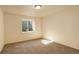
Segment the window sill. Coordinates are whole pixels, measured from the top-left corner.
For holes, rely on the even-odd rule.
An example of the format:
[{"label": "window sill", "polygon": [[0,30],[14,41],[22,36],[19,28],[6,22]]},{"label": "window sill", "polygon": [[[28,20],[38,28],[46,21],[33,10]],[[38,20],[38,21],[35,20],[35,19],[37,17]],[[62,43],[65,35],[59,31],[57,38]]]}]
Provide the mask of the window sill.
[{"label": "window sill", "polygon": [[35,31],[29,31],[25,32],[21,32],[24,33],[28,33],[33,32]]}]

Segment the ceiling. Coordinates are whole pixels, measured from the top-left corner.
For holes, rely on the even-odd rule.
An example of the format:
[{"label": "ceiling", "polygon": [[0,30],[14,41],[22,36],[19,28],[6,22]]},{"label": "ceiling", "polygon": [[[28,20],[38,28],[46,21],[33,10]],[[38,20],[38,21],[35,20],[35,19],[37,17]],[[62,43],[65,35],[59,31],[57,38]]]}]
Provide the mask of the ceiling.
[{"label": "ceiling", "polygon": [[57,5],[42,5],[41,9],[37,10],[39,9],[34,9],[33,5],[2,5],[4,6],[0,6],[0,9],[1,7],[5,14],[6,13],[10,13],[20,15],[33,16],[39,17],[43,17],[48,15],[52,13],[59,12],[57,11],[66,10],[64,9],[69,8],[73,6],[69,6]]}]

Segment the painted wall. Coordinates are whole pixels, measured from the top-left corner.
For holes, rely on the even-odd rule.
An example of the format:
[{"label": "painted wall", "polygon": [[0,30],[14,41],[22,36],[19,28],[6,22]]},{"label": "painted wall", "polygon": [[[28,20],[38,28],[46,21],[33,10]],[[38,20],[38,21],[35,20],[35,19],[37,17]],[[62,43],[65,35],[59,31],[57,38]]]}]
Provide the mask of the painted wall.
[{"label": "painted wall", "polygon": [[69,46],[74,48],[79,49],[79,7],[77,6],[73,7],[73,6],[70,8],[68,8],[64,10],[59,11],[61,12],[54,13],[44,18],[43,19],[43,30],[44,32],[43,31],[44,38],[49,39],[50,39],[59,43]]},{"label": "painted wall", "polygon": [[[12,14],[4,13],[5,15],[4,14],[5,20],[5,39],[6,37],[5,43],[7,44],[8,43],[12,43],[16,42],[29,40],[33,39],[40,38],[42,37],[42,33],[41,22],[40,18],[33,17],[29,17],[25,16]],[[35,23],[35,31],[32,32],[22,33],[22,20],[24,19],[33,19],[33,20]]]},{"label": "painted wall", "polygon": [[4,22],[3,17],[3,13],[0,7],[0,52],[1,52],[4,46]]}]

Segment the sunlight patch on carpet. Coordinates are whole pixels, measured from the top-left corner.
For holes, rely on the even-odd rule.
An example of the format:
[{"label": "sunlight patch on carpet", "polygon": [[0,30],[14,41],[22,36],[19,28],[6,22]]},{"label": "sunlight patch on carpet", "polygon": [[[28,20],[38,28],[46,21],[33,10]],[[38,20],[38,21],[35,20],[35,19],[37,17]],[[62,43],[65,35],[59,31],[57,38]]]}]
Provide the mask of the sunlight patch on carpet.
[{"label": "sunlight patch on carpet", "polygon": [[55,41],[51,40],[41,40],[41,42],[42,44],[47,45]]}]

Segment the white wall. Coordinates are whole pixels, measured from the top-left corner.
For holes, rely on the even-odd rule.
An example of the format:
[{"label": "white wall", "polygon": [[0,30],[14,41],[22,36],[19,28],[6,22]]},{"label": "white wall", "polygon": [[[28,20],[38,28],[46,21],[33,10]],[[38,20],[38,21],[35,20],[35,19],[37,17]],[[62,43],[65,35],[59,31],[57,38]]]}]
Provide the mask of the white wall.
[{"label": "white wall", "polygon": [[0,7],[0,52],[1,52],[4,46],[4,22],[3,17],[3,13]]},{"label": "white wall", "polygon": [[44,18],[43,19],[43,29],[44,33],[43,31],[44,38],[53,40],[59,43],[69,46],[74,48],[79,49],[79,7],[78,6],[76,7],[77,6],[69,8],[68,8],[64,10],[61,10],[61,11],[50,15]]},{"label": "white wall", "polygon": [[[16,42],[29,40],[33,39],[40,38],[42,37],[42,33],[41,22],[40,18],[33,17],[29,17],[20,15],[11,14],[5,13],[4,18],[5,16],[5,39],[6,37],[5,43],[7,44],[8,43],[12,43]],[[35,23],[35,31],[33,32],[22,33],[22,20],[24,19],[33,19],[33,20]]]}]

